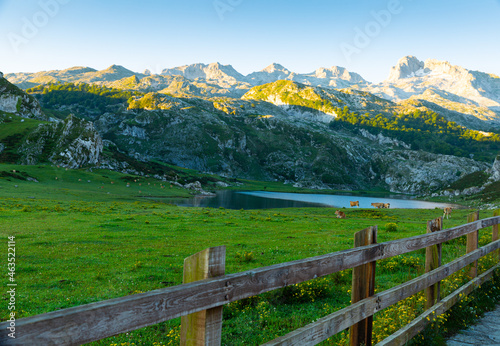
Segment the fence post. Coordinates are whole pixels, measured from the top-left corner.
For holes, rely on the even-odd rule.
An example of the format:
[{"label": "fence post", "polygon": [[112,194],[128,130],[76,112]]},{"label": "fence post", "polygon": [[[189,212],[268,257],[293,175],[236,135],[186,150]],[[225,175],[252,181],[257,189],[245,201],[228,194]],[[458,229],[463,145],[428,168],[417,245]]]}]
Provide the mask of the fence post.
[{"label": "fence post", "polygon": [[[495,225],[493,225],[492,236],[492,241],[495,241],[499,239],[499,225],[497,224]],[[498,210],[495,210],[493,215],[496,216],[500,216],[500,209],[496,209]],[[496,251],[498,256],[498,260],[500,263],[500,249]]]},{"label": "fence post", "polygon": [[[374,295],[375,285],[375,270],[376,262],[374,261],[369,263],[353,268],[352,281],[352,286],[351,303],[355,303],[361,300]],[[371,316],[350,327],[350,345],[364,345],[368,346],[372,345],[372,332],[373,316]],[[372,226],[356,233],[355,236],[354,247],[359,247],[377,243],[377,226]]]},{"label": "fence post", "polygon": [[[470,253],[478,248],[478,231],[474,231],[474,232],[467,234],[467,238],[466,253]],[[477,274],[478,262],[476,261],[470,265],[470,270],[469,275],[473,278],[477,277]],[[470,213],[468,216],[468,223],[473,222],[479,220],[479,211],[475,211],[477,212]]]},{"label": "fence post", "polygon": [[[441,264],[442,244],[438,244],[426,248],[425,272],[427,273],[433,270],[438,268]],[[425,289],[426,301],[426,309],[430,308],[435,304],[440,301],[440,282],[439,282]],[[443,223],[443,217],[441,217],[427,222],[427,233],[431,233],[443,230],[442,229]]]},{"label": "fence post", "polygon": [[[181,322],[180,345],[221,345],[222,313],[222,306],[186,315],[181,317]],[[225,246],[209,248],[184,259],[184,264],[183,283],[188,283],[218,276],[224,275],[225,271]]]}]

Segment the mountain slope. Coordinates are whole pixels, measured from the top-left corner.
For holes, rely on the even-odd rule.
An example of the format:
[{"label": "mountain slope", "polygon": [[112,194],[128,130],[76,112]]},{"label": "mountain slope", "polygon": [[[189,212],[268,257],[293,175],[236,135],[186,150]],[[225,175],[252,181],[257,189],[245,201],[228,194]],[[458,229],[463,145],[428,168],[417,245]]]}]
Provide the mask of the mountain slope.
[{"label": "mountain slope", "polygon": [[292,72],[280,64],[274,63],[260,71],[244,76],[229,65],[223,65],[219,63],[186,65],[162,70],[162,75],[152,75],[148,70],[143,74],[130,71],[120,66],[114,65],[100,72],[90,68],[76,67],[59,71],[9,74],[5,76],[12,82],[25,89],[36,85],[60,82],[89,83],[116,88],[146,92],[159,92],[182,96],[193,96],[210,98],[215,96],[240,97],[255,86],[286,80],[314,87],[329,89],[338,89],[347,88],[366,91],[387,100],[400,103],[400,108],[414,104],[433,110],[463,125],[482,130],[489,130],[500,127],[500,78],[494,75],[477,71],[472,71],[446,62],[429,59],[424,62],[412,56],[402,57],[391,70],[388,79],[378,84],[370,84],[358,74],[347,71],[344,67],[318,68],[313,72],[304,74]]},{"label": "mountain slope", "polygon": [[37,100],[32,96],[27,94],[3,78],[0,72],[0,162],[34,164],[42,162],[49,162],[67,167],[75,168],[96,164],[102,151],[102,140],[90,122],[75,117],[71,115],[64,120],[50,119],[43,113]]},{"label": "mountain slope", "polygon": [[429,59],[424,62],[412,56],[408,56],[399,60],[397,65],[393,67],[387,80],[379,84],[369,85],[362,89],[382,97],[396,102],[408,99],[423,101],[427,101],[429,105],[433,104],[451,111],[462,114],[462,116],[449,120],[456,120],[467,126],[487,128],[500,127],[500,77],[482,72],[469,70],[459,66],[452,65],[448,62]]},{"label": "mountain slope", "polygon": [[0,71],[0,112],[11,113],[26,118],[30,118],[42,120],[46,120],[48,118],[43,113],[39,104],[36,99],[24,92],[4,78],[2,73]]},{"label": "mountain slope", "polygon": [[105,69],[100,71],[87,67],[74,67],[63,70],[56,70],[33,73],[20,73],[6,74],[5,77],[7,79],[12,83],[24,89],[27,89],[42,84],[61,82],[82,83],[101,83],[112,82],[135,75],[142,77],[145,75],[138,74],[118,65],[113,65]]},{"label": "mountain slope", "polygon": [[290,81],[279,81],[257,86],[248,91],[242,98],[248,100],[263,100],[288,109],[293,109],[299,114],[302,112],[310,112],[311,108],[324,114],[320,119],[324,122],[329,122],[336,116],[335,109],[347,107],[352,110],[374,114],[391,112],[395,106],[392,102],[385,100],[366,92],[348,89],[343,89],[337,90],[310,86]]}]

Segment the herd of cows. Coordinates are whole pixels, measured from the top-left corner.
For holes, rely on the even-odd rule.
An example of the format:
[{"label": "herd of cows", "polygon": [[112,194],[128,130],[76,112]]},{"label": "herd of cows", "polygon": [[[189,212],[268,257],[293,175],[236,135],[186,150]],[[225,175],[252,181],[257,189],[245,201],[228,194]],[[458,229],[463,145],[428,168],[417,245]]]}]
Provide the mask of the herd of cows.
[{"label": "herd of cows", "polygon": [[[390,208],[390,203],[371,203],[372,206],[376,208]],[[442,210],[444,210],[443,218],[445,217],[448,219],[452,211],[452,207],[446,207]],[[346,218],[346,214],[339,210],[335,210],[335,215],[339,218],[344,219]],[[350,201],[350,207],[359,207],[359,201]]]}]

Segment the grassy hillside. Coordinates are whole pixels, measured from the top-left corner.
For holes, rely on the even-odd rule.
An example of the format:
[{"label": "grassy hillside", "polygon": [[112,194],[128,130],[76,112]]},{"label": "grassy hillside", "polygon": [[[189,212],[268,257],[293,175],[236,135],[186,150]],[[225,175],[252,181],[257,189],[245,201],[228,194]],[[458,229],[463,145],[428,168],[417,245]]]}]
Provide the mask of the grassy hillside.
[{"label": "grassy hillside", "polygon": [[0,111],[0,129],[1,127],[0,136],[0,141],[2,141],[9,137],[13,135],[24,134],[36,128],[39,124],[48,123],[47,121],[43,121],[34,119],[23,118],[13,114],[7,113]]},{"label": "grassy hillside", "polygon": [[[227,245],[226,273],[230,273],[351,248],[355,232],[372,225],[379,225],[379,242],[408,237],[425,233],[426,221],[442,215],[442,210],[380,210],[346,209],[347,219],[337,219],[331,208],[314,208],[267,210],[239,210],[184,208],[151,202],[138,196],[151,194],[180,195],[182,190],[159,187],[157,181],[98,170],[91,172],[50,167],[0,165],[3,176],[0,180],[0,233],[2,237],[16,236],[16,281],[23,289],[17,298],[22,302],[18,318],[88,303],[152,290],[182,283],[182,259],[207,247]],[[223,343],[238,345],[258,344],[308,323],[349,304],[350,294],[350,270],[261,296],[229,304],[224,311]],[[421,274],[424,268],[424,250],[377,263],[377,290],[383,290]],[[179,320],[174,320],[134,332],[114,337],[94,344],[178,344]],[[375,319],[375,333],[378,340],[405,324],[422,310],[423,301],[418,295],[378,314]],[[445,244],[443,258],[445,263],[465,252],[464,238]],[[445,224],[446,228],[465,223],[468,210],[456,210]],[[443,284],[443,292],[449,292],[464,278],[459,275]],[[491,230],[481,231],[480,244],[491,240]],[[330,344],[341,344],[344,334],[331,339]],[[28,177],[36,177],[39,183],[22,180]],[[481,261],[481,268],[488,266],[489,261]],[[396,223],[396,232],[388,232],[394,228],[389,223]],[[7,317],[5,310],[0,317],[4,321]]]},{"label": "grassy hillside", "polygon": [[10,113],[0,112],[0,144],[3,148],[0,152],[0,162],[14,163],[19,160],[20,156],[17,150],[29,134],[41,124],[46,124],[49,122],[33,119],[23,118]]}]

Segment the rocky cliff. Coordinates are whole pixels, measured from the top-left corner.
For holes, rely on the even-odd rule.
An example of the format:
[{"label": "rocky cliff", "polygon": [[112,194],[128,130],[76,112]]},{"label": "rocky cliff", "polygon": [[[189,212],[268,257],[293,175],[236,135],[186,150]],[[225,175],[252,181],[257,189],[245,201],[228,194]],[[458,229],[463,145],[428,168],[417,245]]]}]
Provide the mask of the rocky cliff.
[{"label": "rocky cliff", "polygon": [[3,130],[10,135],[4,136],[0,135],[0,153],[3,153],[2,157],[9,162],[18,162],[26,164],[34,164],[42,162],[49,162],[70,168],[76,168],[97,164],[102,150],[102,140],[91,123],[71,115],[62,121],[55,119],[49,119],[42,110],[38,101],[32,96],[27,94],[0,76],[0,134]]},{"label": "rocky cliff", "polygon": [[2,76],[4,75],[0,73],[0,111],[7,113],[11,113],[26,118],[30,118],[42,120],[46,120],[48,118],[43,113],[37,100],[9,82]]},{"label": "rocky cliff", "polygon": [[21,156],[21,162],[24,164],[36,164],[40,162],[47,161],[68,168],[78,168],[97,164],[103,149],[102,139],[95,130],[92,124],[86,121],[71,115],[62,121],[45,124],[41,124],[27,136],[24,142],[19,149]]}]

